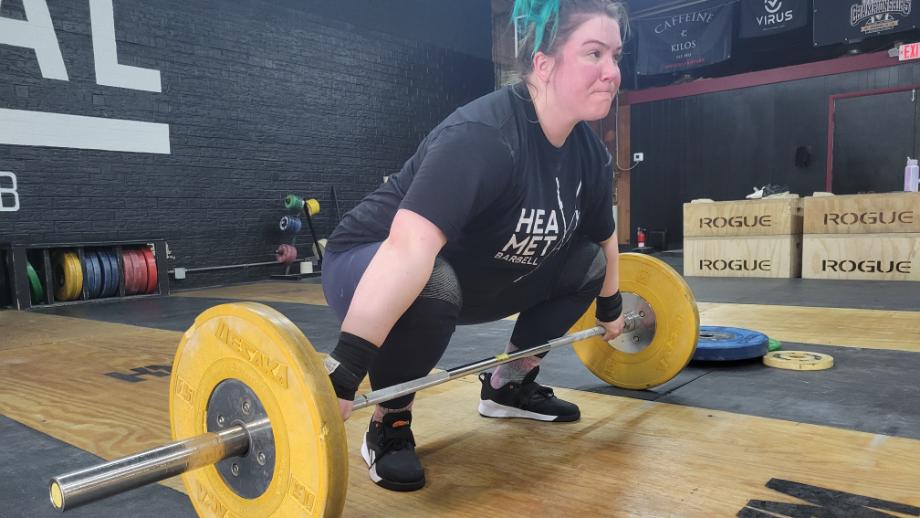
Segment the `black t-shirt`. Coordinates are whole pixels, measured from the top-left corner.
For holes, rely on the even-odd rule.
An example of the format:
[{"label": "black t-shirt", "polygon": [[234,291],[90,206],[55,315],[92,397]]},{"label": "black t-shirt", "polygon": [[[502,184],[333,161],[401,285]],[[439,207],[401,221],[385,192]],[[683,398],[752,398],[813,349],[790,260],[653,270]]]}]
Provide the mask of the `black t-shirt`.
[{"label": "black t-shirt", "polygon": [[606,148],[585,122],[578,123],[561,148],[554,147],[544,136],[526,87],[521,83],[492,92],[460,108],[429,133],[405,166],[344,216],[328,241],[327,249],[336,253],[361,244],[385,240],[397,209],[408,209],[430,220],[447,236],[447,244],[441,253],[457,270],[475,271],[491,279],[520,280],[568,242],[576,232],[597,243],[609,239],[614,231],[612,208],[612,159]]}]

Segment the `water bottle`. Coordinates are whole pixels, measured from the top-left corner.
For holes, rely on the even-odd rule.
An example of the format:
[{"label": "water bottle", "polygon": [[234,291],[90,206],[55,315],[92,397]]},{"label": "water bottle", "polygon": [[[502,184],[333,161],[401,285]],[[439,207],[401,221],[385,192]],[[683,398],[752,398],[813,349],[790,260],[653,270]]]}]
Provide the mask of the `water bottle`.
[{"label": "water bottle", "polygon": [[918,167],[918,159],[911,159],[908,155],[907,164],[905,168],[904,181],[904,191],[909,192],[918,192],[918,179],[920,179],[920,167]]}]

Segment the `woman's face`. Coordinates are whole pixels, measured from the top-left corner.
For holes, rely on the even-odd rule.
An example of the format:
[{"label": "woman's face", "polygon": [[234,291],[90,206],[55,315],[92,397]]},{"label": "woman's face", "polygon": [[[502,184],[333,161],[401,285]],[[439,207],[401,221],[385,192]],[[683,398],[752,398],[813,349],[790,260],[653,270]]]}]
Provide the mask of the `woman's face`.
[{"label": "woman's face", "polygon": [[555,102],[576,120],[593,121],[606,117],[621,83],[621,77],[618,63],[622,52],[622,43],[619,25],[614,19],[604,15],[597,15],[584,22],[574,31],[552,59],[553,63],[552,72],[549,79]]}]

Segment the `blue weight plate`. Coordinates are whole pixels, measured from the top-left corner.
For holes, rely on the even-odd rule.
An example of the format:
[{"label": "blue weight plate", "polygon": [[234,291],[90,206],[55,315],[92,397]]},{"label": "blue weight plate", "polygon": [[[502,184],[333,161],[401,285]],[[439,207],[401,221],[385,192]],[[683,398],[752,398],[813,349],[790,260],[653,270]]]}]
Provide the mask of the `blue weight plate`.
[{"label": "blue weight plate", "polygon": [[97,298],[101,296],[103,289],[104,284],[103,273],[102,261],[98,253],[94,251],[92,254],[93,263],[95,267],[96,273],[96,284],[93,288],[93,298]]},{"label": "blue weight plate", "polygon": [[105,286],[104,281],[105,283],[104,261],[100,253],[97,250],[94,255],[97,272],[98,279],[97,280],[97,285],[95,288],[95,298],[101,297]]},{"label": "blue weight plate", "polygon": [[748,359],[761,357],[768,351],[769,339],[764,333],[742,328],[715,326],[700,326],[699,337],[693,360],[698,361],[727,361]]},{"label": "blue weight plate", "polygon": [[88,299],[94,298],[94,289],[97,282],[97,274],[92,257],[92,252],[88,250],[84,250],[84,287]]},{"label": "blue weight plate", "polygon": [[103,290],[103,275],[102,264],[99,256],[96,251],[86,251],[85,256],[87,264],[87,274],[89,279],[88,292],[89,298],[99,298]]},{"label": "blue weight plate", "polygon": [[123,278],[123,270],[122,266],[121,259],[116,253],[114,249],[110,251],[111,255],[111,259],[113,263],[116,273],[114,281],[114,286],[112,291],[111,296],[117,296],[119,291],[119,286]]},{"label": "blue weight plate", "polygon": [[105,297],[107,290],[110,286],[111,281],[110,278],[112,276],[110,263],[104,249],[100,249],[95,252],[98,260],[100,275],[100,285],[99,293],[97,298]]},{"label": "blue weight plate", "polygon": [[117,296],[119,288],[122,272],[120,262],[118,257],[113,249],[109,250],[110,261],[113,267],[114,272],[115,272],[111,289],[108,296]]},{"label": "blue weight plate", "polygon": [[110,297],[116,295],[118,291],[119,281],[119,274],[117,260],[114,253],[111,250],[105,249],[99,252],[102,261],[104,274],[103,273],[104,286],[100,297]]}]

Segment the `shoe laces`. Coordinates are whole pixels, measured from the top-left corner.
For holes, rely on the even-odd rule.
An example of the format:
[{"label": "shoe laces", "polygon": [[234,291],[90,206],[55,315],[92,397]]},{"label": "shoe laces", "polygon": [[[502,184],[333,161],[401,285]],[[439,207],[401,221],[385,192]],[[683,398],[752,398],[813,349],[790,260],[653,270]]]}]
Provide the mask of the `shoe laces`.
[{"label": "shoe laces", "polygon": [[549,399],[555,397],[552,388],[538,384],[534,381],[526,381],[520,385],[518,392],[518,400],[521,402],[528,402]]},{"label": "shoe laces", "polygon": [[380,427],[380,433],[382,437],[381,446],[383,452],[395,451],[414,448],[415,442],[411,429],[408,425],[393,427],[382,425]]}]

